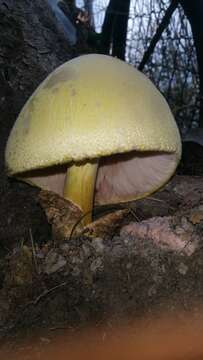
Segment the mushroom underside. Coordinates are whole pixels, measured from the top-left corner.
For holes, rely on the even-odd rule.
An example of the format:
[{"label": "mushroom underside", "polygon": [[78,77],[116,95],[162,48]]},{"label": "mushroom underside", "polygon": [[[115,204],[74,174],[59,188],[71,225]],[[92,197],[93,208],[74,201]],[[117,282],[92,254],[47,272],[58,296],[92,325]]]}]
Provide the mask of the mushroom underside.
[{"label": "mushroom underside", "polygon": [[[177,153],[155,152],[145,152],[134,151],[124,154],[118,154],[107,157],[100,158],[95,186],[94,204],[99,205],[110,204],[134,200],[146,196],[159,188],[167,182],[175,170],[177,163]],[[46,190],[52,191],[62,196],[66,177],[68,176],[67,165],[63,165],[50,168],[35,170],[21,174],[18,177],[24,181]]]}]

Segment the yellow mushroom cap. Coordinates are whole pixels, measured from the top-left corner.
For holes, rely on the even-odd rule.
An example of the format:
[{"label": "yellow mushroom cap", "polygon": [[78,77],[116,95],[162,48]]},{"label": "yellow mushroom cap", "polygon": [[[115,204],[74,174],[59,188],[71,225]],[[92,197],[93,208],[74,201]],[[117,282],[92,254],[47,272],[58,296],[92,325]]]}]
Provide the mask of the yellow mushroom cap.
[{"label": "yellow mushroom cap", "polygon": [[[175,170],[181,154],[181,144],[179,132],[171,112],[164,98],[148,78],[132,66],[120,60],[104,55],[91,54],[78,57],[62,65],[54,71],[44,80],[24,106],[15,123],[8,140],[6,150],[6,164],[9,175],[18,175],[33,170],[47,168],[57,165],[104,157],[115,154],[129,153],[133,151],[167,153],[172,155],[168,172],[160,182],[165,183]],[[156,188],[163,184],[155,184]]]}]

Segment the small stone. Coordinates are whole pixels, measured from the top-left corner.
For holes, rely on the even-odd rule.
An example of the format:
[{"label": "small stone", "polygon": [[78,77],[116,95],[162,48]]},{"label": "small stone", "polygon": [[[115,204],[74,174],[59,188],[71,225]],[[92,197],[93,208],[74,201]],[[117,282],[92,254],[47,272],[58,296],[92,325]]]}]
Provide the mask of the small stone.
[{"label": "small stone", "polygon": [[155,293],[157,292],[155,286],[153,285],[148,291],[148,296],[151,297],[157,294]]},{"label": "small stone", "polygon": [[98,237],[98,238],[93,239],[92,241],[92,245],[97,253],[103,253],[104,249],[105,248],[103,243],[103,239]]},{"label": "small stone", "polygon": [[71,246],[66,243],[64,243],[60,245],[60,248],[65,255],[69,253],[70,247]]},{"label": "small stone", "polygon": [[91,271],[94,273],[95,273],[99,270],[102,270],[103,266],[102,260],[101,258],[97,258],[97,259],[93,261],[90,267]]},{"label": "small stone", "polygon": [[83,253],[86,259],[87,258],[91,255],[90,247],[85,244],[83,244],[82,247]]},{"label": "small stone", "polygon": [[187,220],[187,218],[183,216],[181,219],[181,224],[182,228],[186,231],[190,231],[191,232],[193,231],[193,227],[191,223]]},{"label": "small stone", "polygon": [[188,266],[183,263],[180,263],[179,267],[178,268],[179,273],[182,275],[186,275],[186,274],[188,270]]},{"label": "small stone", "polygon": [[51,342],[52,341],[48,338],[42,337],[40,337],[40,341],[43,343],[47,343],[47,344]]},{"label": "small stone", "polygon": [[66,262],[65,258],[61,255],[56,253],[57,252],[50,252],[47,256],[45,260],[45,273],[50,274],[58,271],[63,267],[65,266],[67,262]]},{"label": "small stone", "polygon": [[72,275],[73,276],[78,277],[81,273],[81,271],[79,267],[74,267],[74,268],[71,273]]}]

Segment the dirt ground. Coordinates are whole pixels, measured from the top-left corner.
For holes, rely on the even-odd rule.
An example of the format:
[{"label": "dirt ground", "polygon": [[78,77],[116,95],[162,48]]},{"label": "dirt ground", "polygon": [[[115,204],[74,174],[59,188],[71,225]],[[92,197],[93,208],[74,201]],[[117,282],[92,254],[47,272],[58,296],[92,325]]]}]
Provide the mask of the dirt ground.
[{"label": "dirt ground", "polygon": [[[89,324],[107,321],[119,322],[125,318],[129,319],[139,318],[165,309],[169,312],[173,312],[179,307],[186,310],[195,305],[194,310],[197,312],[202,300],[203,290],[203,275],[202,220],[203,192],[202,177],[177,176],[157,195],[127,207],[127,211],[120,219],[118,225],[108,231],[108,222],[104,233],[87,231],[71,237],[62,229],[60,217],[60,237],[57,233],[57,223],[50,225],[40,203],[43,194],[26,185],[5,179],[6,187],[0,208],[1,230],[1,256],[0,327],[1,337],[32,333],[54,328],[81,328]],[[139,233],[139,229],[134,229],[134,224],[141,224],[152,219],[159,219],[160,216],[170,222],[170,228],[177,234],[182,236],[182,243],[175,242],[175,247],[162,243],[164,239],[157,239],[153,234],[153,230],[143,236]],[[58,206],[57,196],[54,205],[52,200],[52,210]],[[164,229],[168,228],[168,224],[164,224]],[[166,231],[166,237],[170,236]]]}]

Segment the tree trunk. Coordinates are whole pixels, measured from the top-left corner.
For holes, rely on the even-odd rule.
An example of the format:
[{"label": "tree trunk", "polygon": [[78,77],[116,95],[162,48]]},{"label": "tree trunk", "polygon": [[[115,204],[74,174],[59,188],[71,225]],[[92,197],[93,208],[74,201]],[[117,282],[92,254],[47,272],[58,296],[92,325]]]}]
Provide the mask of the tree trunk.
[{"label": "tree trunk", "polygon": [[193,1],[189,0],[180,0],[180,2],[189,21],[191,26],[196,50],[198,66],[199,68],[200,91],[200,121],[199,125],[203,128],[203,21],[202,23],[203,15],[203,5],[202,0],[197,0]]},{"label": "tree trunk", "polygon": [[[39,83],[55,68],[60,64],[73,56],[73,51],[70,47],[62,32],[60,34],[57,28],[56,21],[47,2],[38,0],[34,1],[23,0],[19,1],[9,0],[0,0],[0,30],[1,34],[0,41],[0,53],[1,85],[1,90],[3,97],[1,97],[1,128],[8,132],[22,106]],[[6,138],[3,145],[1,140],[1,157]]]},{"label": "tree trunk", "polygon": [[33,189],[23,184],[8,180],[4,170],[4,150],[9,133],[12,126],[23,105],[35,89],[50,72],[59,65],[77,54],[76,48],[70,47],[64,33],[58,28],[57,21],[49,6],[48,1],[34,0],[36,1],[24,0],[17,1],[13,0],[0,0],[0,84],[0,105],[1,109],[0,126],[1,139],[0,145],[0,249],[9,247],[9,242],[22,239],[28,237],[28,229],[34,226],[32,230],[35,234],[35,228],[38,234],[43,232],[45,227],[41,226],[42,216],[33,198]]},{"label": "tree trunk", "polygon": [[127,32],[128,21],[130,4],[130,0],[111,0],[107,8],[105,17],[102,29],[102,50],[105,54],[109,54],[112,47],[112,55],[121,59],[125,60],[125,52]]},{"label": "tree trunk", "polygon": [[105,54],[109,54],[111,45],[112,37],[112,31],[115,18],[115,14],[114,13],[116,6],[116,0],[110,0],[109,4],[106,10],[105,16],[102,28],[101,51]]},{"label": "tree trunk", "polygon": [[118,13],[116,14],[116,18],[113,31],[112,55],[124,60],[125,59],[125,55],[126,41],[127,36],[128,20],[129,16],[130,0],[119,0],[121,1],[117,1]]}]

